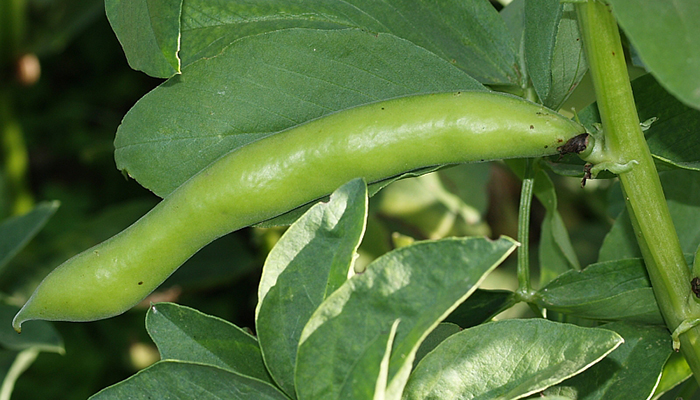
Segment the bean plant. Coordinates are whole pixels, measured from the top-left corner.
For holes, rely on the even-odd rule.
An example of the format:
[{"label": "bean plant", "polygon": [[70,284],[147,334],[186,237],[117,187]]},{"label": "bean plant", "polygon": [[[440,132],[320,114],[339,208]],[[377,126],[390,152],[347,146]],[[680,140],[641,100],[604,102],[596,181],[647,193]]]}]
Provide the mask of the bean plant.
[{"label": "bean plant", "polygon": [[[502,4],[484,0],[404,1],[296,1],[104,0],[105,13],[131,68],[162,81],[124,114],[113,144],[117,169],[163,200],[128,228],[65,262],[40,282],[31,280],[5,309],[7,330],[0,342],[18,352],[0,394],[7,397],[18,374],[42,351],[64,352],[49,321],[88,322],[117,316],[146,301],[145,326],[160,358],[124,380],[98,391],[90,399],[204,398],[247,399],[646,399],[692,397],[700,380],[700,112],[700,5],[694,0],[669,2],[618,0],[515,0]],[[157,301],[158,287],[201,249],[225,242],[228,234],[245,228],[272,240],[262,263],[251,326],[241,326],[177,302]],[[56,201],[33,207],[20,177],[12,217],[0,226],[0,268],[8,263],[58,209]],[[496,236],[485,221],[487,173],[497,170],[518,181],[520,189],[515,232]],[[581,248],[560,209],[562,192],[590,199],[607,224],[603,241]],[[242,261],[237,246],[227,246],[232,265]]]}]

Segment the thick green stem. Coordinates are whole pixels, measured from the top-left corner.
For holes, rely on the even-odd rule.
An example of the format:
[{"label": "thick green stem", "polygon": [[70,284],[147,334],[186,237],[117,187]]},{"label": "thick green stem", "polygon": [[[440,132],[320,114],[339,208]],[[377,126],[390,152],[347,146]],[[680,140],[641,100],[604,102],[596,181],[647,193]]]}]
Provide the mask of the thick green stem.
[{"label": "thick green stem", "polygon": [[[652,284],[657,301],[669,329],[673,332],[684,320],[700,317],[700,308],[691,296],[691,277],[670,216],[656,169],[639,123],[617,25],[609,7],[598,0],[590,0],[576,5],[582,35],[594,85],[604,133],[604,150],[610,162],[621,164],[636,162],[631,169],[619,175],[625,197],[625,202],[633,223],[634,229]],[[681,349],[696,377],[700,378],[700,329],[694,328],[681,335]]]}]

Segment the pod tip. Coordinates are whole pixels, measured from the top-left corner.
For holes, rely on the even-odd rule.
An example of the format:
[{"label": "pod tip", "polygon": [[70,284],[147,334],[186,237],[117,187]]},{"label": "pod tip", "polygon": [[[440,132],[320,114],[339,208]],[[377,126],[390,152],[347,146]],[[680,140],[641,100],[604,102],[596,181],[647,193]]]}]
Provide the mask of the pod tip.
[{"label": "pod tip", "polygon": [[12,325],[14,329],[17,333],[21,333],[21,324],[24,321],[18,318],[19,314],[18,312],[18,315],[15,316],[12,322]]}]

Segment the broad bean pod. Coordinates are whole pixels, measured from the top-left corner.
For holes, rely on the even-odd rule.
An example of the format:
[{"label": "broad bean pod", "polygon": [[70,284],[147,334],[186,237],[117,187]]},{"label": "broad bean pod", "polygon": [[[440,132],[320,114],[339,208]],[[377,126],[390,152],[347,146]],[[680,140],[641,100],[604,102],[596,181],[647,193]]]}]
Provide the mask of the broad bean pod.
[{"label": "broad bean pod", "polygon": [[91,321],[121,314],[141,301],[199,249],[222,235],[274,217],[327,195],[350,179],[363,178],[370,183],[428,166],[521,157],[536,157],[557,154],[557,147],[586,130],[582,126],[544,107],[510,95],[487,92],[454,92],[409,96],[363,105],[311,121],[240,147],[221,157],[180,186],[140,219],[122,232],[70,259],[51,272],[40,284],[13,321],[14,328],[19,331],[24,321],[36,319],[68,321]]}]

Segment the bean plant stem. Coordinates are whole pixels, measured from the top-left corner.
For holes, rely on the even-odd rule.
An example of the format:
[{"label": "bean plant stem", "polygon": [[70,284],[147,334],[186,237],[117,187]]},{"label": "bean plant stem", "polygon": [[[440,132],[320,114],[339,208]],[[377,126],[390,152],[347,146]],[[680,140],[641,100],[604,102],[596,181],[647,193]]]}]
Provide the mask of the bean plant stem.
[{"label": "bean plant stem", "polygon": [[519,285],[518,290],[518,294],[525,299],[529,298],[531,292],[529,262],[529,234],[531,206],[533,196],[534,178],[533,159],[527,159],[522,183],[519,208],[517,238],[520,245],[517,254],[517,274]]},{"label": "bean plant stem", "polygon": [[[598,0],[590,0],[576,5],[580,28],[592,77],[605,138],[605,149],[614,162],[624,164],[633,160],[637,163],[630,170],[619,175],[626,204],[660,310],[670,331],[674,331],[683,320],[700,317],[700,307],[692,298],[690,282],[691,278],[664,196],[658,174],[640,126],[629,79],[617,24],[609,6]],[[681,349],[696,377],[700,380],[700,329],[694,328],[681,335]]]}]

